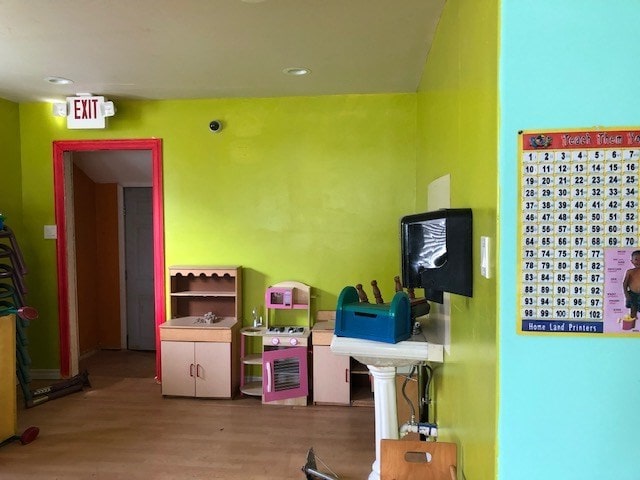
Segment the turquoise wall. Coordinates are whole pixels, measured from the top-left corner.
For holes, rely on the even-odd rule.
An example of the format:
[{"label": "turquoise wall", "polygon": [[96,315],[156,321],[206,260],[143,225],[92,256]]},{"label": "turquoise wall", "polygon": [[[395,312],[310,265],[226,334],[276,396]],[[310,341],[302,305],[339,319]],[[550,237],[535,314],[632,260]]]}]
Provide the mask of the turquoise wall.
[{"label": "turquoise wall", "polygon": [[519,0],[503,0],[501,24],[500,91],[501,119],[499,164],[500,176],[500,314],[499,478],[507,480],[638,479],[637,433],[640,429],[640,417],[637,406],[640,402],[640,344],[637,338],[539,337],[516,335],[517,236],[518,174],[517,131],[529,129],[564,129],[578,127],[640,127],[640,97],[637,93],[640,65],[637,60],[639,4],[636,0],[577,0],[524,2]]},{"label": "turquoise wall", "polygon": [[5,217],[6,222],[18,237],[21,231],[22,217],[22,202],[20,152],[19,109],[18,104],[0,98],[0,211]]},{"label": "turquoise wall", "polygon": [[480,236],[488,236],[496,245],[497,235],[497,197],[498,79],[498,0],[467,1],[449,0],[445,6],[429,56],[418,93],[418,144],[416,211],[425,211],[428,184],[440,176],[450,174],[451,188],[450,202],[452,208],[473,208],[473,298],[451,295],[451,347],[443,365],[436,369],[435,384],[435,411],[441,439],[458,444],[458,469],[463,479],[495,479],[496,461],[497,333],[497,279],[495,273],[488,280],[480,274]]},{"label": "turquoise wall", "polygon": [[[23,171],[24,213],[30,219],[25,228],[31,272],[27,280],[32,287],[30,296],[42,317],[30,329],[34,368],[54,368],[58,366],[57,316],[55,242],[42,239],[42,225],[54,223],[52,160],[52,142],[58,140],[144,138],[155,137],[163,140],[163,162],[166,265],[183,264],[225,265],[236,264],[244,266],[243,305],[245,322],[249,323],[252,306],[264,306],[264,291],[267,286],[283,280],[301,281],[314,287],[315,309],[334,309],[342,287],[377,279],[386,300],[394,294],[393,276],[400,274],[399,221],[414,205],[416,98],[414,94],[276,98],[116,102],[117,112],[105,130],[67,130],[63,119],[52,117],[49,104],[33,103],[19,105]],[[211,119],[222,119],[225,128],[214,135],[207,129]]]}]

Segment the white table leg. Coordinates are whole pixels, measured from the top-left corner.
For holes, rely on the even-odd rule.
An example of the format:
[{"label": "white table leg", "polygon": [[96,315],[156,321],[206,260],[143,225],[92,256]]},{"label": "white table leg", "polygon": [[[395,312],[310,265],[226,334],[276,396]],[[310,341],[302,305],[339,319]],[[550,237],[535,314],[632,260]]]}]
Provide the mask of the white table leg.
[{"label": "white table leg", "polygon": [[366,365],[373,376],[374,382],[375,426],[376,458],[372,465],[372,471],[367,480],[380,480],[380,463],[381,439],[399,439],[397,415],[396,388],[396,367],[379,367],[371,365]]}]

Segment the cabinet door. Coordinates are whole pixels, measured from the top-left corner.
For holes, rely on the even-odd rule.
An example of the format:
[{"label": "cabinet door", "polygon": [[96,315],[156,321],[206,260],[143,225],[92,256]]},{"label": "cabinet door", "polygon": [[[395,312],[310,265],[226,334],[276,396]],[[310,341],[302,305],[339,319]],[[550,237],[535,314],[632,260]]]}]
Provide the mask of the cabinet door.
[{"label": "cabinet door", "polygon": [[227,343],[207,342],[195,342],[195,348],[196,368],[195,395],[199,397],[231,398],[231,344]]},{"label": "cabinet door", "polygon": [[161,348],[162,378],[162,395],[195,396],[195,377],[194,342],[176,341],[161,341]]},{"label": "cabinet door", "polygon": [[330,346],[316,345],[313,349],[313,395],[314,403],[324,403],[350,405],[350,356],[334,355],[330,350]]},{"label": "cabinet door", "polygon": [[266,402],[301,397],[306,397],[308,393],[307,347],[292,347],[263,352],[263,401]]}]

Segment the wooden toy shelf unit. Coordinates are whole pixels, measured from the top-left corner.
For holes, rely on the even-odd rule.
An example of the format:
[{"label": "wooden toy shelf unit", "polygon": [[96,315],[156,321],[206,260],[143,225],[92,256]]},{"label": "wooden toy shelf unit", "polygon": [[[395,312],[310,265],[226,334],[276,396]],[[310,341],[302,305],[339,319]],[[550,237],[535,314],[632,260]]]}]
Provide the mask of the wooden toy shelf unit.
[{"label": "wooden toy shelf unit", "polygon": [[193,317],[202,316],[211,311],[216,317],[239,319],[241,306],[241,267],[237,266],[173,266],[169,268],[171,280],[171,318]]}]

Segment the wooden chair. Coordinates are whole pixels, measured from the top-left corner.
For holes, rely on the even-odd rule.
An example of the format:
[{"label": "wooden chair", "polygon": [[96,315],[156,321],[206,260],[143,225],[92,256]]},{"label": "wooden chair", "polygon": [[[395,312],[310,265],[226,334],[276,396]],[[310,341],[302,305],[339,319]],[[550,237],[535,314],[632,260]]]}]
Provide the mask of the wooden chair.
[{"label": "wooden chair", "polygon": [[397,440],[382,439],[381,444],[381,480],[457,480],[457,450],[456,443]]}]

